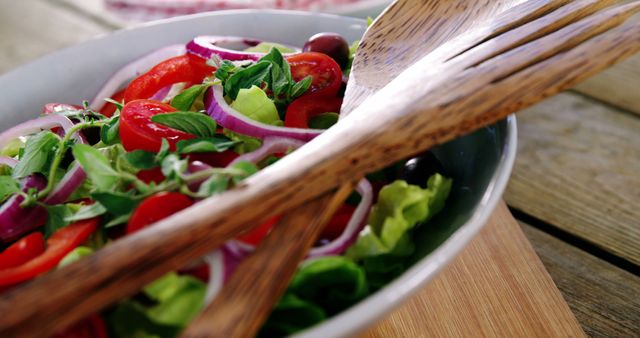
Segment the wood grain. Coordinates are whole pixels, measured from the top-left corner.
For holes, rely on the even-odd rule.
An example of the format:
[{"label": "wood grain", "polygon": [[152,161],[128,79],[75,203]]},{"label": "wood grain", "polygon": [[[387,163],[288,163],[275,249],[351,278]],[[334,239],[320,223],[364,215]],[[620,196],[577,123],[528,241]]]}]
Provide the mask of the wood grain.
[{"label": "wood grain", "polygon": [[239,338],[254,337],[263,325],[277,302],[285,291],[298,267],[320,234],[335,212],[353,190],[353,184],[345,184],[336,191],[329,192],[300,207],[285,214],[253,254],[243,261],[212,302],[194,320],[181,335],[182,337],[199,338]]},{"label": "wood grain", "polygon": [[486,226],[454,262],[429,284],[415,297],[362,336],[362,338],[409,337],[585,337],[582,330],[516,222],[502,202],[496,210]]},{"label": "wood grain", "polygon": [[[536,41],[535,48],[519,47],[480,65],[455,73],[455,67],[441,72],[440,77],[429,83],[424,83],[424,73],[415,72],[428,66],[419,61],[358,108],[348,117],[300,149],[244,181],[240,187],[209,198],[134,234],[119,240],[86,258],[42,277],[0,296],[0,328],[6,337],[44,334],[66,326],[120,298],[132,295],[143,285],[220,245],[224,240],[235,236],[267,217],[284,212],[354,178],[503,118],[509,114],[574,85],[581,80],[631,55],[640,49],[640,23],[633,20],[593,37],[592,25],[609,25],[615,19],[621,23],[621,11],[639,9],[637,1],[635,6],[604,12]],[[18,299],[22,305],[17,312],[13,305]],[[560,48],[564,42],[574,49],[569,50]],[[72,279],[80,282],[72,284],[64,283]],[[56,288],[56,294],[47,291]],[[42,323],[33,327],[32,322]],[[550,51],[560,52],[553,56]]]},{"label": "wood grain", "polygon": [[508,204],[538,218],[635,264],[640,264],[640,212],[637,205],[640,198],[640,142],[640,120],[634,115],[614,110],[595,101],[569,93],[559,95],[531,108],[520,115],[519,132],[519,153],[512,176],[505,195]]},{"label": "wood grain", "polygon": [[5,72],[21,64],[50,52],[87,39],[108,31],[108,29],[101,25],[41,0],[18,1],[0,0],[1,9],[0,14],[0,45],[2,49],[0,56],[0,74]]},{"label": "wood grain", "polygon": [[528,225],[520,223],[526,235],[573,312],[588,336],[593,337],[636,337],[640,331],[640,298],[633,295],[640,295],[640,277],[634,275],[610,264]]}]

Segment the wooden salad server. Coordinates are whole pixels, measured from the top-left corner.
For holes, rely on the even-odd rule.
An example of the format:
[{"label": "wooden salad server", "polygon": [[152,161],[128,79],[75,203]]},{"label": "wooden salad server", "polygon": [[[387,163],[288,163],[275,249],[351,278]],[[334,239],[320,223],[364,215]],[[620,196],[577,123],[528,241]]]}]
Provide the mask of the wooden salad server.
[{"label": "wooden salad server", "polygon": [[[455,48],[442,44],[410,66],[360,105],[346,118],[305,146],[246,180],[237,188],[207,199],[152,226],[113,243],[93,255],[28,283],[0,296],[0,331],[3,337],[43,336],[61,329],[117,300],[133,294],[142,286],[200,256],[264,219],[276,214],[281,214],[370,172],[491,123],[575,84],[640,50],[640,23],[634,15],[640,8],[639,1],[602,11],[592,10],[593,14],[575,15],[566,8],[586,7],[595,1],[564,1],[565,5],[554,11],[541,10],[535,15],[526,15],[514,25],[507,21],[498,25],[498,14],[489,20],[483,37],[477,33],[461,33],[450,40]],[[400,39],[411,31],[411,16],[398,16],[398,28],[381,35],[380,39]],[[364,64],[375,59],[366,46],[358,56]],[[422,1],[425,11],[444,1]]]}]

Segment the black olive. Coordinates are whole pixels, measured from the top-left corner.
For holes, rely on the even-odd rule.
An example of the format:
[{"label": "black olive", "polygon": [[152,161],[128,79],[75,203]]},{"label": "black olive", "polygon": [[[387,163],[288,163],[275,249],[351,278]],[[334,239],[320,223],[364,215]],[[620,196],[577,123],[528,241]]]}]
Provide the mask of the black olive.
[{"label": "black olive", "polygon": [[315,35],[314,35],[304,44],[303,51],[306,52],[317,52],[325,54],[334,59],[343,70],[346,67],[349,59],[349,46],[345,39],[341,35],[334,33],[320,33]]},{"label": "black olive", "polygon": [[437,173],[445,175],[445,170],[443,166],[433,153],[428,151],[408,160],[400,171],[399,178],[408,182],[409,184],[418,185],[424,188],[426,185],[429,178],[433,175]]}]

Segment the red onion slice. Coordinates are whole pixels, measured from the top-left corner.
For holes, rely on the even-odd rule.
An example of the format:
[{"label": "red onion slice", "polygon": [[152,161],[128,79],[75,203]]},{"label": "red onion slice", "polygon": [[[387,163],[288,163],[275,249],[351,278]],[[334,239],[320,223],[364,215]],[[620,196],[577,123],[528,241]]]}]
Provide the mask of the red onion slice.
[{"label": "red onion slice", "polygon": [[[217,55],[221,60],[238,61],[249,60],[256,61],[267,53],[247,52],[236,49],[244,49],[255,46],[263,41],[231,36],[199,36],[188,42],[186,46],[187,52],[201,57],[205,59],[210,59],[213,55]],[[300,50],[295,47],[285,46],[294,50]],[[285,53],[285,55],[291,55],[296,53]],[[224,48],[225,45],[231,48]]]},{"label": "red onion slice", "polygon": [[[356,240],[360,232],[366,224],[368,214],[371,208],[373,201],[373,190],[371,185],[368,180],[362,179],[357,185],[356,190],[361,196],[361,200],[341,235],[339,237],[324,245],[312,248],[307,257],[307,259],[315,258],[324,256],[337,255],[341,254],[347,250]],[[255,246],[236,240],[231,240],[225,243],[225,248],[235,257],[241,260],[247,255],[255,250]]]},{"label": "red onion slice", "polygon": [[0,156],[0,165],[6,165],[12,168],[16,167],[15,166],[18,162],[18,160],[14,159],[15,158],[4,156]]},{"label": "red onion slice", "polygon": [[203,258],[209,267],[209,279],[205,296],[204,304],[209,304],[221,290],[226,280],[226,267],[224,259],[222,250],[217,250],[213,252],[208,254]]},{"label": "red onion slice", "polygon": [[[19,205],[24,201],[24,196],[17,194],[13,194],[0,208],[0,240],[6,242],[14,239],[36,227],[43,225],[45,223],[48,214],[45,208],[38,206],[27,208],[23,208]],[[22,187],[22,191],[26,192],[30,189],[34,188],[41,191],[46,185],[46,179],[41,175],[35,174],[29,176],[23,180]]]},{"label": "red onion slice", "polygon": [[[51,114],[24,122],[13,127],[0,134],[0,149],[4,148],[11,141],[20,137],[36,133],[45,130],[49,130],[56,127],[62,127],[66,133],[67,131],[75,125],[70,119],[62,115],[56,114]],[[78,133],[74,138],[79,141],[85,143],[81,136]]]},{"label": "red onion slice", "polygon": [[105,103],[105,99],[109,98],[128,82],[132,79],[145,72],[157,64],[167,59],[184,54],[186,51],[185,46],[181,44],[175,44],[154,51],[126,65],[111,76],[96,95],[94,99],[91,101],[90,108],[94,110],[99,110]]},{"label": "red onion slice", "polygon": [[219,85],[215,85],[208,89],[205,95],[205,106],[209,115],[221,126],[232,131],[245,135],[263,139],[268,136],[277,136],[290,138],[300,140],[306,142],[314,138],[324,131],[320,129],[309,129],[297,128],[279,127],[266,124],[250,119],[229,106],[224,99],[223,94],[223,88]]},{"label": "red onion slice", "polygon": [[64,203],[79,186],[83,183],[86,178],[86,173],[83,169],[78,163],[74,163],[73,167],[68,170],[68,171],[58,184],[53,190],[47,197],[44,201],[47,204],[53,205],[56,204]]},{"label": "red onion slice", "polygon": [[283,153],[288,151],[291,149],[297,149],[305,143],[302,141],[285,137],[269,136],[264,138],[262,146],[258,149],[252,152],[246,153],[233,160],[229,165],[232,165],[239,162],[245,161],[253,163],[257,163],[266,158],[270,155],[278,153]]}]

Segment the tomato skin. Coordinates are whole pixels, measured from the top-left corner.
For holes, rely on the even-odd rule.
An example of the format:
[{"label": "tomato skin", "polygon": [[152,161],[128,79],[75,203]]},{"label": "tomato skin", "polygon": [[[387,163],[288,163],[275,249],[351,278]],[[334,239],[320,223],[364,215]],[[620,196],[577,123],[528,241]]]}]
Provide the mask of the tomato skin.
[{"label": "tomato skin", "polygon": [[342,83],[342,71],[337,62],[327,55],[315,52],[306,52],[293,55],[287,58],[290,65],[292,76],[295,81],[299,81],[309,75],[313,77],[311,85],[309,89],[304,95],[310,95],[327,96],[332,97],[336,95],[340,88]]},{"label": "tomato skin", "polygon": [[76,323],[72,326],[50,337],[51,338],[108,338],[107,328],[103,320],[100,316],[96,314],[88,317]]},{"label": "tomato skin", "polygon": [[22,238],[4,250],[0,255],[0,270],[19,266],[42,254],[45,250],[45,241],[41,232],[34,232]]},{"label": "tomato skin", "polygon": [[325,227],[322,232],[319,238],[324,239],[332,240],[338,238],[343,232],[352,216],[355,211],[356,207],[349,204],[343,204],[334,215],[330,221]]},{"label": "tomato skin", "polygon": [[308,123],[311,118],[317,115],[329,112],[339,112],[342,104],[342,99],[337,97],[319,97],[312,95],[308,96],[303,96],[293,101],[286,110],[284,125],[287,127],[300,128],[309,128]]},{"label": "tomato skin", "polygon": [[18,266],[2,270],[0,270],[0,287],[12,286],[19,283],[29,280],[52,269],[70,252],[89,238],[89,236],[96,231],[99,221],[98,217],[90,219],[78,221],[56,231],[47,241],[47,247],[43,253],[25,263]]},{"label": "tomato skin", "polygon": [[252,230],[237,237],[236,239],[242,242],[253,245],[258,245],[267,235],[276,223],[280,220],[281,216],[279,214],[268,219],[260,225]]},{"label": "tomato skin", "polygon": [[186,54],[168,59],[158,64],[145,73],[133,80],[126,89],[124,93],[124,101],[127,103],[137,99],[148,99],[161,89],[169,85],[182,82],[201,83],[206,76],[214,74],[215,68],[206,64],[206,60],[200,57],[190,54]]},{"label": "tomato skin", "polygon": [[[105,104],[99,109],[100,113],[108,117],[112,117],[115,112],[117,109],[116,105],[110,102],[105,102]],[[122,89],[111,96],[111,99],[118,102],[122,102],[124,97],[125,89]]]},{"label": "tomato skin", "polygon": [[139,150],[137,149],[153,152],[159,152],[163,138],[167,139],[171,150],[175,150],[177,141],[191,139],[196,137],[187,133],[168,127],[161,125],[151,121],[152,116],[159,114],[173,112],[177,110],[171,106],[160,102],[149,100],[135,100],[128,103],[124,106],[120,116],[119,134],[123,147],[128,151]]},{"label": "tomato skin", "polygon": [[171,215],[190,206],[194,203],[188,196],[175,192],[160,192],[162,193],[155,194],[142,201],[134,211],[127,225],[126,233],[130,234],[142,229],[149,225],[154,223]]}]

